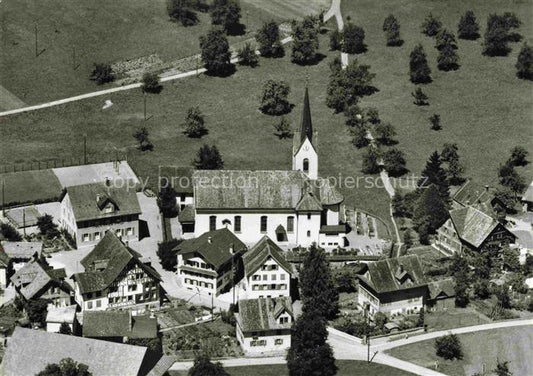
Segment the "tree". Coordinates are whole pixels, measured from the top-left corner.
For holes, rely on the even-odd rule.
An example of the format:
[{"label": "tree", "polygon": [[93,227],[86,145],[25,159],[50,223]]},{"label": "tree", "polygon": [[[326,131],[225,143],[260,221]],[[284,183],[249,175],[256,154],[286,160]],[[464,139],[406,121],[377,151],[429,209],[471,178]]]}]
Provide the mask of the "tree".
[{"label": "tree", "polygon": [[362,161],[362,172],[366,174],[375,174],[380,172],[380,167],[378,163],[378,157],[376,151],[372,148],[367,148],[365,153],[363,154]]},{"label": "tree", "polygon": [[373,107],[368,107],[365,112],[366,118],[368,122],[375,125],[379,125],[381,122],[379,115],[379,113],[377,109]]},{"label": "tree", "polygon": [[317,314],[327,319],[334,319],[338,312],[338,293],[335,287],[328,262],[324,251],[313,244],[309,249],[305,257],[300,275],[301,291],[302,302],[304,311],[315,310]]},{"label": "tree", "polygon": [[430,13],[429,14],[424,21],[421,27],[423,35],[424,34],[431,37],[436,36],[438,32],[441,28],[442,27],[442,23]]},{"label": "tree", "polygon": [[343,32],[343,40],[342,51],[346,53],[353,54],[357,54],[362,53],[366,51],[366,46],[364,43],[365,33],[363,28],[352,23],[348,22],[344,27]]},{"label": "tree", "polygon": [[391,145],[396,143],[396,142],[393,137],[397,134],[393,125],[389,123],[379,123],[376,127],[375,129],[376,135],[377,140],[381,143],[385,145]]},{"label": "tree", "polygon": [[505,284],[501,286],[500,286],[495,289],[495,295],[500,306],[505,309],[511,308],[511,300],[509,294],[509,287]]},{"label": "tree", "polygon": [[506,17],[493,14],[488,16],[487,27],[484,38],[484,54],[490,56],[506,56],[511,51],[508,45],[509,39],[509,35],[510,25]]},{"label": "tree", "polygon": [[520,268],[520,264],[519,259],[520,251],[517,249],[513,249],[508,246],[505,246],[502,253],[503,259],[503,268],[507,270],[508,271],[515,272],[519,270]]},{"label": "tree", "polygon": [[158,206],[164,217],[176,217],[177,213],[176,192],[170,184],[162,185],[158,195],[157,202]]},{"label": "tree", "polygon": [[115,80],[115,74],[112,69],[111,65],[103,63],[95,63],[94,68],[89,78],[94,81],[99,85],[111,82]]},{"label": "tree", "polygon": [[458,63],[459,59],[455,49],[450,44],[446,44],[439,52],[437,60],[438,65],[438,69],[444,71],[456,70],[460,67]]},{"label": "tree", "polygon": [[60,324],[59,332],[60,334],[71,335],[72,335],[72,330],[69,324],[65,322],[64,322]]},{"label": "tree", "polygon": [[512,376],[512,374],[509,369],[508,364],[510,362],[506,361],[502,361],[499,359],[497,359],[497,363],[496,367],[493,371],[496,375],[497,376]]},{"label": "tree", "polygon": [[143,75],[142,80],[142,89],[143,93],[147,93],[158,94],[162,91],[163,87],[161,84],[160,85],[158,74],[148,72]]},{"label": "tree", "polygon": [[499,167],[499,179],[500,183],[505,187],[509,188],[511,192],[515,193],[515,197],[525,189],[526,185],[524,179],[518,173],[514,168],[514,166],[509,163],[506,163]]},{"label": "tree", "polygon": [[79,363],[70,358],[64,358],[58,363],[51,363],[46,366],[44,370],[38,373],[37,376],[92,376],[92,372],[89,372],[89,367],[83,363]]},{"label": "tree", "polygon": [[341,49],[342,45],[342,35],[340,31],[337,30],[339,29],[334,29],[330,34],[330,38],[329,42],[330,50],[335,51],[337,51]]},{"label": "tree", "polygon": [[184,132],[188,137],[195,138],[199,138],[208,133],[208,131],[205,125],[205,121],[204,116],[198,106],[194,106],[196,107],[191,107],[187,110],[187,114],[185,118],[184,126],[185,128]]},{"label": "tree", "polygon": [[191,1],[183,0],[167,0],[167,11],[170,17],[173,21],[180,22],[184,26],[191,26],[197,24],[199,21],[198,17],[192,6]]},{"label": "tree", "polygon": [[435,48],[439,49],[437,50],[442,50],[445,46],[449,46],[454,49],[457,49],[457,43],[455,37],[453,33],[445,29],[441,29],[437,34],[435,39],[436,43]]},{"label": "tree", "polygon": [[400,194],[401,193],[395,192],[394,196],[392,198],[393,215],[399,217],[404,217],[406,214],[406,206],[405,197]]},{"label": "tree", "polygon": [[385,18],[383,25],[383,30],[385,33],[387,41],[387,46],[400,46],[404,43],[400,36],[400,26],[396,18],[391,14]]},{"label": "tree", "polygon": [[198,150],[196,158],[193,163],[196,169],[203,170],[215,170],[222,169],[224,164],[222,158],[218,149],[215,145],[210,146],[204,145]]},{"label": "tree", "polygon": [[[357,148],[362,148],[368,146],[370,142],[368,138],[367,137],[367,131],[366,127],[362,126],[355,126],[349,130],[352,137],[352,144]],[[364,165],[364,160],[363,163]]]},{"label": "tree", "polygon": [[0,222],[0,232],[6,240],[11,241],[20,241],[22,240],[22,236],[13,226],[8,223],[6,223],[2,222],[1,224]]},{"label": "tree", "polygon": [[441,130],[442,128],[440,124],[440,115],[436,114],[433,114],[429,119],[429,120],[431,124],[431,129],[434,130]]},{"label": "tree", "polygon": [[345,79],[343,83],[345,89],[345,93],[348,98],[347,102],[351,104],[356,102],[356,99],[360,97],[373,94],[377,89],[370,84],[375,77],[375,73],[370,73],[370,65],[359,64],[358,59],[352,59],[346,68],[340,73],[344,73]]},{"label": "tree", "polygon": [[48,214],[43,215],[37,218],[37,226],[39,229],[40,233],[48,239],[52,239],[60,236],[60,232],[59,232],[57,224],[53,222],[53,217]]},{"label": "tree", "polygon": [[434,151],[427,162],[425,167],[421,174],[421,178],[418,183],[418,187],[427,187],[432,184],[436,185],[438,189],[440,197],[444,200],[446,204],[449,200],[449,183],[446,172],[442,166],[442,161],[440,156],[438,152]]},{"label": "tree", "polygon": [[354,268],[349,265],[339,268],[335,268],[334,278],[334,282],[337,290],[340,292],[352,293],[357,291],[357,280],[358,280],[356,272]]},{"label": "tree", "polygon": [[303,314],[296,321],[291,330],[291,346],[287,354],[287,365],[290,376],[306,376],[311,375],[332,376],[336,374],[337,369],[333,355],[333,351],[327,341],[328,332],[327,332],[325,319],[315,310],[305,310],[305,302]]},{"label": "tree", "polygon": [[403,152],[396,148],[391,148],[384,153],[383,158],[384,167],[390,176],[397,177],[401,176],[407,172],[406,165],[406,161]]},{"label": "tree", "polygon": [[171,240],[165,241],[158,244],[157,256],[159,257],[162,267],[166,270],[171,271],[175,271],[177,263],[177,254],[174,248],[182,242],[179,240],[173,239]]},{"label": "tree", "polygon": [[210,11],[213,25],[218,25],[222,27],[224,31],[228,32],[230,34],[235,34],[236,30],[243,27],[240,25],[241,9],[239,3],[235,0],[214,0]]},{"label": "tree", "polygon": [[231,72],[233,66],[230,61],[231,55],[229,48],[229,44],[226,36],[222,30],[217,28],[212,28],[206,36],[201,36],[200,40],[201,56],[204,66],[209,74],[216,75],[225,75]]},{"label": "tree", "polygon": [[257,31],[256,40],[259,45],[259,49],[261,56],[268,57],[279,57],[284,55],[284,49],[281,43],[279,28],[276,22],[270,21],[263,24],[261,28]]},{"label": "tree", "polygon": [[403,234],[403,242],[406,248],[407,249],[411,248],[413,244],[413,242],[411,232],[409,229],[406,229]]},{"label": "tree", "polygon": [[464,179],[462,175],[464,171],[464,165],[459,161],[458,147],[456,143],[445,143],[442,152],[440,156],[441,162],[447,164],[447,168],[445,168],[446,175],[448,180],[451,185],[459,185],[463,183]]},{"label": "tree", "polygon": [[436,355],[443,358],[447,360],[457,359],[459,360],[463,358],[462,344],[456,334],[451,334],[440,337],[435,340]]},{"label": "tree", "polygon": [[418,44],[413,50],[410,55],[410,78],[411,82],[416,84],[423,83],[428,83],[432,81],[430,74],[432,73],[428,65],[426,55],[423,48],[421,44]]},{"label": "tree", "polygon": [[463,282],[457,281],[457,277],[456,279],[455,288],[455,306],[464,308],[468,305],[469,301],[468,286]]},{"label": "tree", "polygon": [[149,150],[153,150],[153,145],[149,139],[149,137],[148,139],[149,133],[146,127],[143,126],[134,133],[133,136],[139,143],[139,149],[142,151]]},{"label": "tree", "polygon": [[413,91],[411,94],[415,99],[414,104],[416,104],[418,106],[424,106],[429,105],[428,98],[427,96],[420,87],[417,87],[414,93]]},{"label": "tree", "polygon": [[373,321],[375,325],[376,329],[380,330],[384,330],[384,327],[385,325],[388,321],[388,316],[383,312],[379,312],[379,311],[374,314]]},{"label": "tree", "polygon": [[422,230],[426,230],[429,234],[433,234],[448,218],[448,211],[445,203],[440,196],[438,189],[434,184],[432,184],[423,190],[415,205],[413,216],[413,221],[414,227],[419,233],[422,226]]},{"label": "tree", "polygon": [[423,327],[425,323],[425,311],[423,307],[421,309],[420,307],[419,314],[417,320],[417,327]]},{"label": "tree", "polygon": [[522,79],[533,80],[533,48],[526,43],[525,42],[519,53],[515,67],[516,67],[517,71],[517,76]]},{"label": "tree", "polygon": [[258,62],[258,57],[255,52],[255,50],[251,44],[251,43],[247,42],[244,46],[239,49],[238,52],[237,57],[238,55],[239,64],[248,66],[253,67],[257,66]]},{"label": "tree", "polygon": [[[345,75],[343,71],[340,66],[341,64],[340,59],[336,58],[330,65],[331,69],[330,78],[327,89],[326,105],[331,108],[337,113],[344,111],[350,104],[357,104],[357,98],[348,98],[346,94],[345,83]],[[338,70],[337,67],[337,61],[338,63]]]},{"label": "tree", "polygon": [[291,58],[294,63],[302,65],[313,64],[317,59],[317,50],[319,46],[318,33],[318,28],[315,20],[312,16],[307,16],[300,22],[296,22],[293,27],[292,36],[293,37],[292,52]]},{"label": "tree", "polygon": [[478,25],[473,11],[466,11],[464,15],[461,18],[458,25],[458,35],[460,39],[473,40],[479,38],[479,25]]},{"label": "tree", "polygon": [[289,121],[285,117],[281,117],[280,122],[279,122],[274,125],[276,132],[275,134],[277,135],[279,139],[290,138],[294,137],[293,136],[293,132],[291,129]]},{"label": "tree", "polygon": [[474,294],[478,299],[482,299],[482,300],[486,299],[490,297],[490,292],[489,281],[486,279],[479,279],[474,285]]},{"label": "tree", "polygon": [[39,323],[43,328],[46,323],[47,307],[50,300],[42,299],[32,299],[27,302],[25,306],[25,311],[26,309],[28,315],[28,319],[33,323]]},{"label": "tree", "polygon": [[520,146],[515,146],[511,151],[511,156],[509,159],[508,163],[514,166],[524,166],[528,164],[527,157],[529,153],[528,152],[524,147]]},{"label": "tree", "polygon": [[229,376],[229,373],[225,371],[221,363],[220,362],[212,363],[209,357],[205,355],[199,355],[194,361],[193,367],[189,370],[188,375],[191,376]]},{"label": "tree", "polygon": [[263,86],[263,93],[262,91],[260,110],[264,113],[270,115],[281,115],[290,112],[291,106],[287,99],[290,92],[290,86],[284,81],[276,81],[271,79],[265,82]]}]

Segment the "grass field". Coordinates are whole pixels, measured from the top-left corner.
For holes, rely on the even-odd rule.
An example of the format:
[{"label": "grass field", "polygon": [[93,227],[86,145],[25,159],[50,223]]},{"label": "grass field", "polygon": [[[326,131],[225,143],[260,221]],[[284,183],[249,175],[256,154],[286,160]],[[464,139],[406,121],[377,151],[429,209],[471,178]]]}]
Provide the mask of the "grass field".
[{"label": "grass field", "polygon": [[390,355],[427,367],[434,368],[435,362],[438,358],[440,372],[454,376],[471,375],[482,370],[482,363],[486,364],[486,372],[495,368],[497,359],[508,361],[510,370],[514,375],[533,375],[533,359],[531,355],[531,345],[533,341],[533,328],[529,327],[499,329],[459,335],[464,354],[464,360],[447,361],[435,355],[434,340],[424,341],[396,348],[389,351]]},{"label": "grass field", "polygon": [[[56,200],[61,196],[62,186],[56,175],[50,170],[37,170],[35,171],[27,171],[12,173],[0,174],[0,184],[4,183],[4,197],[6,206],[32,202],[37,203]],[[0,201],[0,208],[4,203]]]},{"label": "grass field", "polygon": [[[376,75],[375,85],[381,91],[361,101],[363,105],[374,106],[378,109],[383,120],[389,121],[396,126],[399,142],[398,147],[406,153],[407,167],[413,172],[419,174],[432,150],[441,149],[444,142],[457,142],[461,156],[467,167],[466,175],[488,183],[497,176],[497,166],[508,158],[510,149],[516,145],[524,145],[533,155],[533,113],[532,109],[533,91],[533,82],[520,80],[515,75],[515,64],[521,43],[512,43],[512,51],[508,57],[487,57],[482,55],[482,38],[475,41],[458,40],[459,70],[452,72],[442,72],[437,69],[437,51],[434,47],[434,39],[424,36],[420,31],[420,25],[430,11],[455,33],[460,16],[468,9],[473,10],[484,34],[488,13],[515,12],[523,23],[519,31],[531,45],[533,41],[533,0],[514,1],[508,0],[472,0],[467,2],[459,0],[438,1],[388,0],[377,2],[370,0],[348,0],[341,3],[344,20],[350,17],[353,22],[364,27],[368,51],[357,58],[362,62],[369,64]],[[418,107],[413,104],[411,94],[415,87],[409,80],[409,55],[414,46],[421,42],[427,54],[434,82],[423,86],[431,106]],[[400,33],[405,42],[402,47],[386,47],[382,26],[384,18],[392,12],[401,24]],[[438,132],[430,130],[428,118],[434,113],[440,114],[443,129]],[[529,182],[533,177],[533,165],[528,165],[522,172]]]},{"label": "grass field", "polygon": [[[166,0],[93,0],[89,1],[73,0],[50,0],[44,1],[22,0],[4,0],[1,5],[2,21],[0,32],[2,55],[0,62],[0,84],[27,104],[34,104],[84,93],[100,89],[96,84],[88,79],[94,62],[106,62],[111,63],[156,54],[165,62],[192,55],[199,51],[199,36],[204,34],[211,26],[209,14],[199,13],[200,23],[186,28],[170,21],[166,9]],[[280,16],[256,6],[253,1],[242,2],[242,21],[250,32],[255,30],[265,21],[271,19],[279,20],[286,19],[285,15]],[[35,24],[37,28],[39,57],[35,58]],[[245,35],[230,37],[230,44],[249,37]],[[79,64],[78,69],[72,69]]]}]

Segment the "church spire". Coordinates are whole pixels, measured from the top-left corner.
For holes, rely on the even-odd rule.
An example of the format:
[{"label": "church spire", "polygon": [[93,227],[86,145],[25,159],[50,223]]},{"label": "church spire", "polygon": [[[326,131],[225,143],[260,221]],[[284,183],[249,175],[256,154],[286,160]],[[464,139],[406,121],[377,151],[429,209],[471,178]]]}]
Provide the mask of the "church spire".
[{"label": "church spire", "polygon": [[302,120],[300,130],[300,143],[304,142],[306,137],[312,142],[313,134],[311,115],[310,109],[308,88],[306,84],[305,91],[304,100],[304,104],[302,114]]}]

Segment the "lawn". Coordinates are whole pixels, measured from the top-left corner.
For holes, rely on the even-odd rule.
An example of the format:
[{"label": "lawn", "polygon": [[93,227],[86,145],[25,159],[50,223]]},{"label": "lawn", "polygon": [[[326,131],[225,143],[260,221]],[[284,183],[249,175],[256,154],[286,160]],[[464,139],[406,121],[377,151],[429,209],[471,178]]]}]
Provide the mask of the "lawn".
[{"label": "lawn", "polygon": [[[200,23],[186,28],[170,21],[166,9],[166,0],[93,0],[89,1],[73,0],[50,0],[44,1],[22,0],[3,0],[2,5],[2,27],[0,31],[2,54],[0,61],[0,84],[27,104],[34,104],[102,89],[88,79],[94,62],[105,62],[112,63],[156,54],[164,62],[193,55],[199,51],[199,36],[205,34],[211,25],[209,14],[199,13]],[[280,21],[287,18],[282,12],[266,11],[255,5],[253,1],[242,2],[242,21],[250,32],[254,31],[264,22],[270,19]],[[35,57],[35,28],[37,24],[39,57]],[[230,44],[251,36],[247,35],[230,37]]]},{"label": "lawn", "polygon": [[[328,63],[337,53],[327,51],[327,36],[321,36],[321,50],[327,57],[314,66],[303,67],[290,63],[290,55],[280,59],[261,59],[258,68],[237,67],[237,72],[230,77],[220,78],[203,75],[165,84],[161,94],[148,96],[149,121],[143,122],[143,103],[141,90],[127,91],[32,112],[5,117],[2,122],[3,135],[0,141],[0,160],[8,163],[39,159],[57,159],[81,156],[83,151],[83,134],[88,134],[88,155],[111,154],[117,148],[128,156],[128,161],[141,179],[153,187],[156,183],[159,166],[187,166],[191,164],[199,147],[204,144],[217,144],[227,169],[291,169],[292,139],[280,140],[274,135],[273,125],[281,119],[262,114],[258,109],[262,84],[269,78],[286,80],[291,88],[290,101],[296,106],[287,117],[295,130],[300,121],[305,83],[308,71],[313,125],[318,133],[316,139],[319,157],[319,173],[323,176],[347,176],[360,177],[362,151],[353,147],[342,115],[332,115],[332,111],[325,106],[325,99],[329,70]],[[389,220],[389,199],[384,189],[367,187],[363,181],[358,189],[339,187],[346,197],[346,204],[365,210],[385,220]],[[182,125],[187,109],[198,104],[206,118],[209,134],[200,140],[187,138],[182,132]],[[155,147],[154,151],[141,152],[137,148],[133,131],[146,124]],[[105,99],[111,99],[114,104],[109,110],[100,110]]]},{"label": "lawn", "polygon": [[[57,177],[52,170],[36,170],[32,171],[25,171],[21,172],[0,174],[0,184],[4,183],[4,198],[6,206],[31,202],[35,203],[39,203],[58,200],[62,191],[62,187]],[[0,201],[0,208],[4,203]]]},{"label": "lawn", "polygon": [[[336,364],[338,368],[337,376],[407,376],[412,375],[411,373],[387,366],[374,363],[369,363],[362,361],[337,360]],[[252,375],[263,376],[283,376],[288,375],[287,365],[276,365],[252,366],[230,367],[224,369],[232,376],[248,376]],[[182,375],[178,372],[171,373],[172,376],[180,376]]]},{"label": "lawn", "polygon": [[434,368],[435,361],[438,360],[440,372],[454,376],[471,375],[482,370],[482,366],[484,362],[487,371],[495,368],[497,359],[509,362],[510,371],[515,375],[533,375],[533,357],[531,357],[531,343],[533,343],[533,327],[528,327],[499,329],[459,335],[464,354],[464,360],[447,361],[435,355],[434,340],[424,341],[396,348],[389,351],[390,355],[430,368]]},{"label": "lawn", "polygon": [[475,309],[470,307],[466,308],[461,308],[453,307],[455,308],[445,311],[438,311],[426,313],[425,318],[425,324],[427,324],[429,329],[433,331],[445,330],[454,328],[485,324],[491,322],[487,317],[478,313]]},{"label": "lawn", "polygon": [[[514,67],[521,43],[511,43],[512,51],[508,57],[487,57],[482,55],[482,38],[475,41],[458,40],[458,53],[461,65],[459,70],[451,72],[438,71],[436,62],[437,51],[434,47],[434,40],[421,34],[420,25],[430,11],[455,33],[460,16],[468,9],[473,10],[484,34],[488,13],[515,12],[523,23],[518,31],[531,46],[533,39],[533,25],[532,21],[533,1],[472,0],[467,2],[459,0],[438,1],[424,0],[349,0],[341,3],[344,20],[350,17],[353,22],[364,27],[368,52],[357,56],[361,63],[369,64],[376,75],[375,86],[381,91],[361,101],[363,106],[375,106],[379,111],[382,119],[395,125],[398,133],[399,148],[406,153],[407,167],[415,174],[419,174],[431,152],[442,147],[443,143],[454,142],[458,144],[461,157],[466,166],[466,175],[489,183],[497,176],[496,168],[508,158],[510,149],[516,145],[523,145],[533,154],[532,100],[533,96],[533,82],[517,79]],[[429,98],[430,106],[418,107],[413,104],[411,94],[415,86],[409,82],[409,55],[414,46],[421,42],[427,54],[434,82],[422,86]],[[382,27],[384,18],[391,13],[395,15],[401,26],[400,33],[405,42],[402,47],[386,47]],[[443,129],[438,132],[430,130],[428,118],[434,113],[440,114]],[[519,170],[529,182],[533,177],[533,164]]]}]

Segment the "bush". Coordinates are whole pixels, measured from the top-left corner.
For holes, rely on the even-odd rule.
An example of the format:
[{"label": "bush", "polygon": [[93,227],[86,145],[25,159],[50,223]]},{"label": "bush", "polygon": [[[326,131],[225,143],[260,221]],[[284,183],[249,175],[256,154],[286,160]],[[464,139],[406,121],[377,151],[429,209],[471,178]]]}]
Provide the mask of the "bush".
[{"label": "bush", "polygon": [[440,115],[436,114],[433,114],[429,119],[429,120],[431,124],[431,129],[439,131],[438,130],[442,129],[441,125],[440,124]]},{"label": "bush", "polygon": [[280,57],[284,55],[284,49],[281,43],[279,28],[277,24],[273,21],[263,23],[263,26],[257,31],[256,36],[256,40],[259,45],[259,51],[261,56],[268,57]]},{"label": "bush", "polygon": [[163,87],[160,83],[158,75],[154,73],[153,73],[148,72],[143,75],[142,80],[142,89],[143,93],[147,93],[158,94],[162,91]]},{"label": "bush", "polygon": [[364,43],[365,33],[362,27],[360,27],[349,22],[343,29],[343,40],[342,51],[346,53],[352,54],[356,54],[361,53],[366,51],[366,47]]},{"label": "bush", "polygon": [[421,27],[422,31],[422,33],[428,36],[432,37],[436,35],[442,27],[442,23],[430,13],[429,14],[426,18]]},{"label": "bush", "polygon": [[385,32],[387,41],[387,46],[400,46],[403,44],[403,40],[400,37],[400,31],[399,33],[400,26],[396,18],[391,14],[385,18],[383,26],[383,31]]},{"label": "bush", "polygon": [[22,240],[22,236],[13,226],[8,223],[1,223],[0,226],[0,231],[4,238],[8,240],[9,241],[20,241]]},{"label": "bush", "polygon": [[290,104],[287,99],[290,92],[290,86],[284,81],[267,80],[263,86],[263,93],[262,91],[260,110],[264,113],[270,115],[281,115],[290,112],[291,108]]},{"label": "bush", "polygon": [[281,117],[280,122],[279,122],[274,125],[276,132],[276,136],[280,139],[288,138],[292,138],[293,136],[293,132],[290,126],[290,124],[286,117]]},{"label": "bush", "polygon": [[60,232],[59,232],[57,224],[53,222],[53,217],[47,214],[37,218],[37,225],[41,234],[45,237],[50,240],[60,236]]},{"label": "bush", "polygon": [[180,22],[184,26],[191,26],[197,24],[199,21],[197,14],[194,12],[192,2],[187,0],[167,0],[167,10],[168,14],[173,21]]},{"label": "bush", "polygon": [[188,109],[184,124],[185,128],[184,132],[188,137],[193,138],[199,138],[208,133],[208,131],[205,126],[205,122],[203,114],[202,114],[200,109],[197,105],[196,107],[191,107]]},{"label": "bush", "polygon": [[410,55],[410,78],[411,82],[416,84],[423,83],[427,83],[431,82],[431,71],[429,67],[427,62],[427,58],[423,48],[421,44],[418,44],[413,50]]},{"label": "bush", "polygon": [[90,76],[90,79],[97,82],[98,85],[100,85],[111,82],[115,80],[115,74],[112,69],[111,65],[103,63],[95,63],[94,68]]},{"label": "bush", "polygon": [[330,33],[330,40],[329,42],[330,50],[334,51],[338,51],[341,49],[342,45],[342,34],[336,29]]},{"label": "bush", "polygon": [[462,345],[458,337],[454,334],[450,334],[436,339],[435,341],[436,355],[443,358],[447,360],[458,359],[463,359]]},{"label": "bush", "polygon": [[258,62],[258,58],[253,47],[251,43],[247,42],[243,47],[239,49],[238,54],[238,60],[240,65],[244,65],[248,66],[253,67],[257,66]]},{"label": "bush", "polygon": [[416,104],[418,106],[422,106],[429,105],[428,98],[427,96],[420,87],[417,87],[415,91],[410,94],[415,98],[414,104]]},{"label": "bush", "polygon": [[458,34],[459,38],[463,39],[472,40],[479,38],[479,26],[477,23],[474,13],[471,11],[466,11],[464,15],[462,16],[458,25]]},{"label": "bush", "polygon": [[516,65],[515,66],[517,70],[517,76],[522,79],[533,80],[533,49],[526,42],[522,47],[518,56]]},{"label": "bush", "polygon": [[207,145],[204,145],[198,150],[196,158],[193,163],[196,169],[205,170],[215,170],[222,169],[224,165],[221,155],[216,145],[212,145],[211,147]]}]

